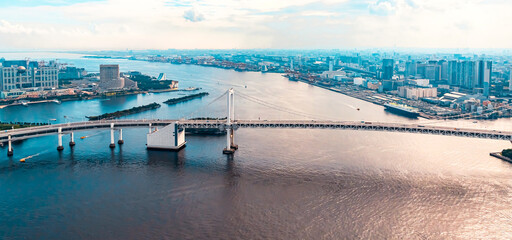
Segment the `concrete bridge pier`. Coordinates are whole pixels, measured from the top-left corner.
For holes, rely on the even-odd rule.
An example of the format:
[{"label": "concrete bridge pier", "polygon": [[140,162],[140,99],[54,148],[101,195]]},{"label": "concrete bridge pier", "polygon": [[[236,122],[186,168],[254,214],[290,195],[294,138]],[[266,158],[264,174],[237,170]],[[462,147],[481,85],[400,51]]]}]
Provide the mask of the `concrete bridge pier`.
[{"label": "concrete bridge pier", "polygon": [[109,147],[113,149],[114,147],[115,149],[116,144],[115,146],[114,133],[114,123],[111,123],[111,129],[110,131],[111,139]]},{"label": "concrete bridge pier", "polygon": [[13,156],[13,151],[12,144],[11,135],[8,135],[8,147],[7,156]]},{"label": "concrete bridge pier", "polygon": [[70,139],[69,146],[71,147],[75,146],[74,136],[74,132],[71,132],[70,135]]},{"label": "concrete bridge pier", "polygon": [[146,143],[148,149],[156,149],[165,150],[178,151],[184,147],[186,143],[185,138],[185,128],[180,128],[178,122],[173,123],[168,125],[160,129],[155,128],[155,130],[147,134],[147,145]]},{"label": "concrete bridge pier", "polygon": [[62,127],[59,127],[58,130],[58,145],[57,149],[58,151],[62,151],[64,148],[62,142]]},{"label": "concrete bridge pier", "polygon": [[231,133],[230,135],[231,141],[230,139],[231,143],[231,149],[237,150],[238,149],[238,145],[236,143],[235,145],[234,136],[235,130],[233,129],[231,129]]},{"label": "concrete bridge pier", "polygon": [[119,137],[118,144],[122,145],[123,144],[124,144],[123,136],[122,133],[123,135],[123,130],[121,129],[119,129]]}]

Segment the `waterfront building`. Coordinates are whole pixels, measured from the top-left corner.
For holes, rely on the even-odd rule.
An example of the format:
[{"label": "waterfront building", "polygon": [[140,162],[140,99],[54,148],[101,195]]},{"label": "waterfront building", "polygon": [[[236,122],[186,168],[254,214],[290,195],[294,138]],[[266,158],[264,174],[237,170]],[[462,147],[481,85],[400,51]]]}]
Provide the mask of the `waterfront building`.
[{"label": "waterfront building", "polygon": [[437,97],[437,88],[421,88],[409,87],[403,86],[405,87],[399,87],[398,90],[398,94],[400,97],[404,97],[404,98],[417,100],[417,99],[433,97]]},{"label": "waterfront building", "polygon": [[391,80],[393,76],[394,70],[394,60],[392,59],[383,59],[382,62],[382,79],[387,80]]},{"label": "waterfront building", "polygon": [[121,78],[119,70],[119,65],[100,65],[100,81],[99,85],[100,89],[104,90],[113,89],[121,89],[124,87],[125,83],[125,79]]},{"label": "waterfront building", "polygon": [[324,71],[326,72],[322,72],[322,74],[320,74],[321,77],[327,79],[335,79],[337,77],[345,77],[347,76],[346,72],[342,71]]},{"label": "waterfront building", "polygon": [[61,69],[60,68],[59,75],[59,79],[81,79],[87,75],[87,73],[84,68],[80,68],[68,66]]},{"label": "waterfront building", "polygon": [[56,62],[51,62],[47,65],[35,61],[23,60],[17,60],[13,61],[3,61],[0,67],[0,91],[8,91],[16,89],[38,88],[47,89],[58,88],[58,66]]}]

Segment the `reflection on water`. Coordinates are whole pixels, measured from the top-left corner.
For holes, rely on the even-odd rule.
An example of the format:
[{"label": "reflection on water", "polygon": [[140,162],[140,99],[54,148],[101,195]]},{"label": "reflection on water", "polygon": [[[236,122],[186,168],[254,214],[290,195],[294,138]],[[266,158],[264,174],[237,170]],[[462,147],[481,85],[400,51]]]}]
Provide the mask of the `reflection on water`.
[{"label": "reflection on water", "polygon": [[[47,136],[14,144],[14,156],[7,158],[5,146],[0,153],[0,230],[4,239],[145,239],[149,238],[200,239],[209,238],[232,239],[452,239],[512,238],[512,174],[512,165],[488,156],[489,152],[510,147],[510,143],[504,141],[396,133],[331,130],[248,129],[236,130],[236,140],[240,148],[233,157],[221,154],[225,141],[224,136],[187,136],[187,147],[178,152],[145,150],[147,128],[123,130],[124,145],[109,149],[110,136],[108,131],[91,131],[76,133],[76,147],[65,146],[64,152],[56,152],[57,136]],[[276,74],[244,73],[192,66],[154,65],[149,63],[124,61],[125,68],[144,71],[169,71],[166,75],[180,77],[185,84],[200,86],[211,92],[210,97],[131,116],[138,118],[150,117],[171,118],[191,112],[226,90],[216,80],[248,86],[244,93],[291,108],[339,119],[381,121],[413,121],[385,113],[381,107],[300,83],[289,82]],[[65,102],[60,105],[45,104],[0,110],[0,120],[42,121],[53,116],[64,122],[63,115],[77,118],[167,99],[175,93],[163,93],[100,100]],[[249,119],[258,117],[280,119],[301,117],[288,115],[237,99],[237,117]],[[221,114],[226,103],[222,101],[202,113],[206,115]],[[506,126],[509,120],[501,119],[481,126]],[[23,163],[19,159],[40,153]],[[358,106],[362,111],[356,111],[349,106]],[[63,142],[67,143],[69,136],[65,136]]]}]

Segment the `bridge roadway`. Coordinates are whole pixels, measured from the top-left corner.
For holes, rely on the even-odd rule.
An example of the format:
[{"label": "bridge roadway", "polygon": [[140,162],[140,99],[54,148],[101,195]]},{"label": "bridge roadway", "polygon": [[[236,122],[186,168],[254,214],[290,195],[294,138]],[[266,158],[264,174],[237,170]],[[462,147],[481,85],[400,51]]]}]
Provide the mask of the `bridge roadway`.
[{"label": "bridge roadway", "polygon": [[[235,120],[232,124],[232,129],[245,128],[292,128],[315,129],[335,129],[358,130],[428,134],[478,138],[504,140],[512,141],[512,132],[508,131],[448,127],[411,124],[391,123],[375,122],[353,121],[329,121],[297,120]],[[72,132],[99,129],[110,129],[113,122],[115,128],[149,127],[149,125],[154,126],[165,126],[176,121],[181,128],[224,129],[228,128],[225,120],[179,120],[141,119],[139,120],[109,120],[78,122],[42,126],[1,131],[0,134],[0,142],[6,142],[10,134],[13,140],[20,140],[55,134],[59,133],[57,128],[61,127],[64,134]]]}]

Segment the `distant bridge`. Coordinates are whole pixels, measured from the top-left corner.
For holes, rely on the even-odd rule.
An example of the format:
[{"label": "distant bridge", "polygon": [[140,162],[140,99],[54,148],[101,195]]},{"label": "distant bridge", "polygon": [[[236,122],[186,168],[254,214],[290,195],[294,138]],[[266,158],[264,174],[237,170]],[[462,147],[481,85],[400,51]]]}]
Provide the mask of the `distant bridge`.
[{"label": "distant bridge", "polygon": [[512,141],[512,132],[495,130],[461,128],[453,127],[412,124],[356,121],[329,121],[307,120],[234,120],[233,90],[229,90],[228,99],[228,118],[224,120],[169,120],[151,119],[129,120],[107,120],[67,123],[8,130],[0,132],[0,142],[9,142],[8,155],[12,155],[11,141],[33,138],[48,135],[58,134],[58,149],[63,150],[62,135],[71,134],[70,146],[74,145],[73,133],[79,131],[107,129],[111,129],[111,136],[110,147],[115,148],[114,131],[119,130],[119,144],[123,144],[122,133],[122,128],[134,128],[149,127],[147,136],[148,148],[159,148],[177,150],[184,146],[185,140],[184,129],[188,128],[201,129],[218,129],[227,131],[227,142],[223,153],[232,153],[238,148],[234,143],[234,130],[241,128],[282,128],[305,129],[331,129],[413,133],[452,136],[489,139]]}]

